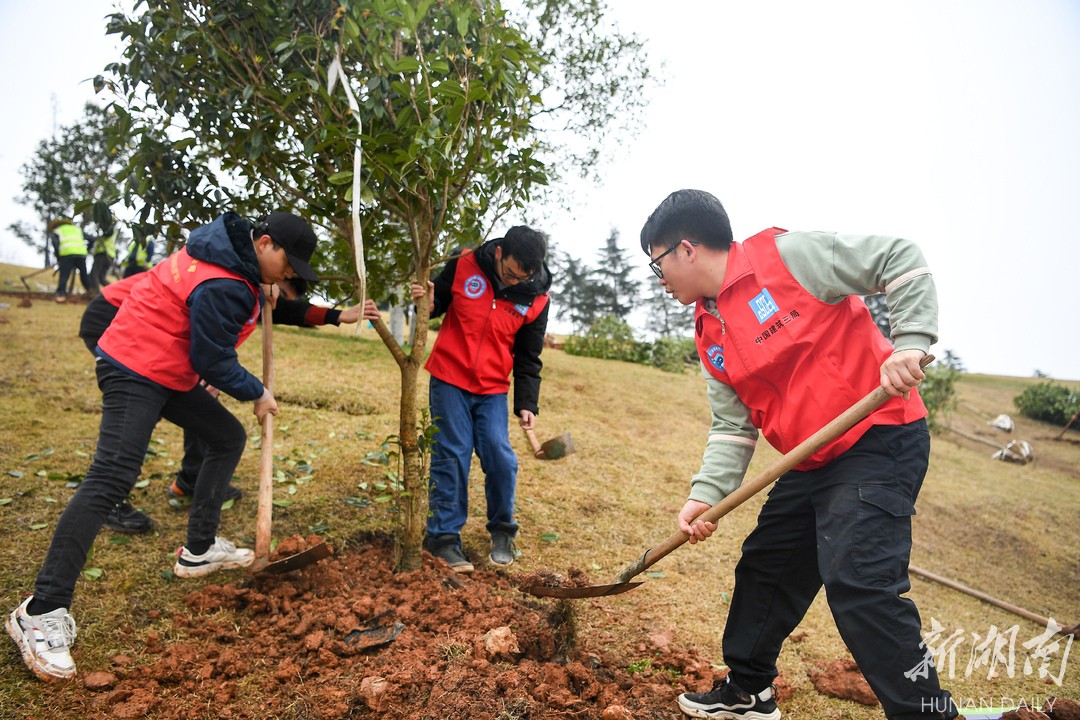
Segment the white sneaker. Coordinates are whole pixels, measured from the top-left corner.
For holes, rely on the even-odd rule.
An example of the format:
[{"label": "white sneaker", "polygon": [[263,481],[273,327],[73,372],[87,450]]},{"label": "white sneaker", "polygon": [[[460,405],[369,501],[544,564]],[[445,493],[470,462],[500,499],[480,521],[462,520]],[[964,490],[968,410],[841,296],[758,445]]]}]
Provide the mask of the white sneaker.
[{"label": "white sneaker", "polygon": [[248,567],[254,562],[254,552],[249,549],[238,548],[231,542],[220,537],[216,537],[213,545],[204,553],[200,555],[194,555],[189,552],[186,547],[181,547],[177,554],[178,559],[174,566],[173,572],[177,577],[188,578],[201,577],[220,570]]},{"label": "white sneaker", "polygon": [[32,598],[28,598],[9,615],[6,624],[6,630],[19,647],[25,663],[32,673],[41,679],[48,681],[73,679],[76,674],[75,664],[70,654],[70,648],[76,637],[77,631],[75,621],[66,608],[61,608],[39,615],[29,615],[26,609]]}]

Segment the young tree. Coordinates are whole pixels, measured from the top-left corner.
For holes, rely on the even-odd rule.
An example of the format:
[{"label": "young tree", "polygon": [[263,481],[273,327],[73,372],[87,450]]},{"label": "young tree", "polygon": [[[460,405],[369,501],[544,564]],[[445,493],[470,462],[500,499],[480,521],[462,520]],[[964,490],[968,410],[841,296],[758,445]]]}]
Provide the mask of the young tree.
[{"label": "young tree", "polygon": [[598,255],[598,265],[595,271],[596,283],[596,315],[600,317],[610,315],[624,320],[635,307],[639,294],[640,280],[633,277],[638,268],[631,264],[618,242],[620,233],[613,228]]},{"label": "young tree", "polygon": [[557,286],[553,301],[557,318],[569,320],[574,330],[579,331],[590,326],[599,317],[597,296],[600,289],[595,277],[597,271],[566,253],[555,251],[552,255],[554,262],[552,266]]},{"label": "young tree", "polygon": [[695,309],[693,305],[685,306],[670,297],[659,283],[653,282],[648,284],[649,289],[644,298],[643,303],[647,311],[646,330],[657,337],[664,338],[675,338],[692,337],[694,333],[694,313]]},{"label": "young tree", "polygon": [[[177,169],[171,204],[154,197],[148,218],[173,219],[182,227],[204,222],[226,203],[247,214],[287,205],[327,230],[332,240],[315,262],[333,278],[328,293],[340,298],[365,285],[365,260],[378,270],[367,289],[377,298],[409,279],[426,285],[434,261],[451,247],[475,244],[498,219],[527,205],[551,173],[543,158],[555,144],[544,131],[576,129],[604,138],[607,115],[616,106],[636,114],[648,68],[639,45],[625,43],[617,33],[589,33],[574,40],[573,67],[558,67],[574,27],[595,27],[604,5],[593,0],[524,2],[527,20],[516,21],[494,0],[293,0],[277,4],[250,0],[145,0],[141,14],[110,16],[110,30],[125,41],[124,60],[108,67],[123,101],[121,133],[143,136],[155,128],[169,128]],[[425,355],[429,309],[423,302],[417,307],[417,334],[408,355],[380,323],[376,327],[401,370],[400,440],[403,465],[401,567],[418,567],[426,497],[425,474],[417,424],[416,382]],[[129,166],[136,194],[154,182],[142,169],[156,160],[140,148]],[[563,94],[558,106],[544,105],[542,95],[558,86]],[[196,177],[182,171],[189,162],[205,170]],[[587,155],[577,159],[584,169],[597,158]],[[366,236],[369,253],[357,242]]]},{"label": "young tree", "polygon": [[119,200],[118,177],[127,157],[127,148],[123,145],[110,148],[105,132],[114,119],[114,112],[89,102],[85,107],[83,119],[61,129],[58,136],[40,141],[32,158],[21,167],[23,177],[22,194],[16,201],[32,208],[40,221],[36,228],[24,222],[10,224],[8,229],[26,244],[41,253],[46,267],[51,264],[48,234],[45,229],[49,221],[59,217],[68,217],[75,220],[78,213],[85,212],[87,222],[94,220],[89,208],[94,204],[110,206]]}]

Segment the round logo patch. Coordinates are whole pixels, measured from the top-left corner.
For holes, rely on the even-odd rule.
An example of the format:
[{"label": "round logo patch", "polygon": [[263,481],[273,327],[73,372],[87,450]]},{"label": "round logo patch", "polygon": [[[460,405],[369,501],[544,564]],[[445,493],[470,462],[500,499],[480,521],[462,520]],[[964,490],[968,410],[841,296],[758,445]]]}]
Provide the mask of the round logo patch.
[{"label": "round logo patch", "polygon": [[485,292],[487,288],[487,281],[481,274],[476,274],[469,277],[465,280],[463,290],[465,295],[471,299],[475,299],[481,297]]},{"label": "round logo patch", "polygon": [[721,371],[724,371],[724,365],[723,346],[715,344],[708,348],[706,354],[709,361],[715,368]]}]

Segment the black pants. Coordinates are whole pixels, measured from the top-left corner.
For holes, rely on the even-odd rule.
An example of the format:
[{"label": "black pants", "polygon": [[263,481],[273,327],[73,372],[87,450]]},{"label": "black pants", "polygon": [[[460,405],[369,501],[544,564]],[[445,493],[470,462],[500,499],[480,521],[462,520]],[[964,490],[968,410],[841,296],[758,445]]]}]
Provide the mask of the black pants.
[{"label": "black pants", "polygon": [[763,691],[777,675],[776,661],[783,642],[799,623],[823,585],[837,628],[889,718],[952,718],[957,713],[947,693],[941,690],[935,668],[913,681],[905,675],[924,662],[920,617],[914,602],[901,596],[910,589],[908,566],[911,544],[911,515],[928,466],[929,436],[925,420],[903,426],[873,426],[851,449],[822,469],[788,473],[779,479],[762,508],[757,525],[744,542],[723,641],[724,658],[736,683],[751,693]]},{"label": "black pants", "polygon": [[95,287],[92,281],[88,278],[85,255],[65,255],[58,258],[59,279],[56,293],[57,297],[66,297],[68,290],[68,283],[73,272],[77,272],[83,288],[88,292],[92,291]]},{"label": "black pants", "polygon": [[112,266],[113,261],[106,252],[98,253],[93,256],[93,263],[90,275],[92,281],[98,288],[103,287],[109,284],[108,273]]},{"label": "black pants", "polygon": [[144,378],[124,371],[104,360],[98,360],[96,368],[98,383],[103,395],[101,426],[94,458],[89,470],[59,519],[48,553],[37,578],[34,595],[36,614],[60,607],[70,608],[75,585],[91,547],[107,513],[127,497],[138,477],[156,423],[161,416],[200,439],[205,449],[188,521],[186,546],[202,547],[213,543],[219,524],[224,492],[242,455],[247,439],[243,424],[200,385],[187,392],[173,391]]}]

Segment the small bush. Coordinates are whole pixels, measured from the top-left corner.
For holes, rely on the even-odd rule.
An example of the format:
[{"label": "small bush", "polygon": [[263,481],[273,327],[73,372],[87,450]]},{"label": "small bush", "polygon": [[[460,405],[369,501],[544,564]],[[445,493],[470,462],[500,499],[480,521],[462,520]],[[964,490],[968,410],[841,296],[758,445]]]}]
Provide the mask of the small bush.
[{"label": "small bush", "polygon": [[1063,426],[1070,420],[1080,407],[1080,396],[1067,388],[1050,381],[1028,387],[1019,395],[1013,399],[1015,405],[1021,414],[1026,417]]},{"label": "small bush", "polygon": [[689,338],[662,338],[653,343],[636,340],[632,328],[624,321],[614,316],[605,316],[593,324],[584,334],[568,338],[563,349],[570,354],[583,356],[617,360],[653,366],[671,372],[682,372],[688,363],[696,362],[696,353],[693,340]]},{"label": "small bush", "polygon": [[927,423],[932,431],[937,431],[943,428],[945,420],[949,413],[956,409],[958,402],[955,386],[961,372],[949,365],[936,364],[925,371],[926,377],[918,386],[918,391],[928,411]]}]

